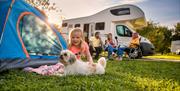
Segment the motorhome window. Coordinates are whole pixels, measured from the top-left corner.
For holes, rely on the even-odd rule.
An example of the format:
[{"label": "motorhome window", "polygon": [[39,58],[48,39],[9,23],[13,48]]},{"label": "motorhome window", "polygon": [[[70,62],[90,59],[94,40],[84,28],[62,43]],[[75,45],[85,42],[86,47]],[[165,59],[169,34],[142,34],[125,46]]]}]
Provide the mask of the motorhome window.
[{"label": "motorhome window", "polygon": [[132,36],[132,32],[125,26],[123,26],[125,31],[125,36],[131,37]]},{"label": "motorhome window", "polygon": [[132,33],[126,26],[122,25],[117,25],[116,28],[116,32],[118,36],[122,36],[131,37],[132,35]]},{"label": "motorhome window", "polygon": [[19,26],[20,33],[24,44],[26,48],[26,49],[30,55],[59,55],[60,50],[62,50],[62,46],[61,45],[57,39],[58,39],[56,35],[54,33],[52,29],[44,22],[37,17],[33,15],[29,14],[31,15],[26,15],[21,18]]},{"label": "motorhome window", "polygon": [[118,16],[123,15],[130,15],[130,8],[120,8],[116,9],[110,10],[111,14]]},{"label": "motorhome window", "polygon": [[63,27],[67,27],[68,24],[67,23],[63,23],[62,26]]},{"label": "motorhome window", "polygon": [[100,22],[96,23],[95,29],[98,30],[104,30],[105,26],[105,23],[103,22]]},{"label": "motorhome window", "polygon": [[73,27],[77,28],[75,27],[80,27],[80,24],[74,24],[76,25]]},{"label": "motorhome window", "polygon": [[120,25],[119,24],[116,28],[117,35],[122,36],[124,36],[124,30],[123,26]]}]

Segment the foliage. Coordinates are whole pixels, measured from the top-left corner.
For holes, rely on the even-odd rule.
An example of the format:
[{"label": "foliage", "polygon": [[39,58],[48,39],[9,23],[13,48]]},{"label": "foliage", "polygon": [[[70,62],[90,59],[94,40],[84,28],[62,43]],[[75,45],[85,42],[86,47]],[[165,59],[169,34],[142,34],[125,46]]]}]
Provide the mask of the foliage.
[{"label": "foliage", "polygon": [[53,3],[51,4],[49,0],[24,0],[31,5],[40,9],[40,10],[47,11],[54,11],[59,12],[62,11],[57,8],[55,3]]},{"label": "foliage", "polygon": [[115,61],[108,61],[105,75],[101,75],[81,76],[79,75],[77,76],[58,77],[54,76],[42,76],[35,73],[28,73],[24,72],[21,70],[12,70],[1,73],[0,78],[0,90],[5,91],[9,90],[26,91],[81,91],[112,91],[164,91],[179,91],[180,89],[180,63],[170,62],[161,62],[139,61],[121,61],[123,62]]},{"label": "foliage", "polygon": [[[53,18],[57,18],[55,17],[60,18],[58,16],[61,16],[62,19],[62,16],[60,15],[61,9],[57,8],[56,4],[54,3],[52,3],[48,0],[25,0],[26,2],[35,7],[39,9],[41,13],[45,15],[50,21],[52,17]],[[54,24],[55,28],[59,31],[61,30],[60,27],[60,25],[54,23],[58,23],[54,21],[55,22],[50,22]],[[59,22],[62,20],[60,19],[58,20],[61,20],[57,22]],[[55,11],[56,12],[51,12],[51,11]],[[53,16],[56,15],[57,15],[57,16]]]},{"label": "foliage", "polygon": [[178,22],[175,26],[175,28],[173,32],[175,34],[172,36],[172,40],[180,40],[180,22]]},{"label": "foliage", "polygon": [[156,23],[150,22],[149,21],[147,27],[145,27],[141,29],[140,29],[136,31],[140,33],[140,35],[141,35],[148,38],[154,45],[155,47],[155,51],[158,52],[163,53],[161,54],[170,52],[170,48],[172,36],[172,32],[166,27],[160,26]]}]

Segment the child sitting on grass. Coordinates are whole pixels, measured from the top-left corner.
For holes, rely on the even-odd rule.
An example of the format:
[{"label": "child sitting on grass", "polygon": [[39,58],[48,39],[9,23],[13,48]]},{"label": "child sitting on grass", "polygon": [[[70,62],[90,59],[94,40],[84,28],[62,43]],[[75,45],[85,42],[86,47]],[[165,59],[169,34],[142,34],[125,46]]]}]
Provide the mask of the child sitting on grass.
[{"label": "child sitting on grass", "polygon": [[81,59],[82,56],[86,57],[87,61],[89,61],[90,64],[93,64],[93,61],[91,55],[89,51],[89,47],[87,43],[84,41],[83,34],[82,30],[78,28],[76,28],[72,30],[71,31],[69,35],[69,40],[70,38],[69,42],[68,49],[74,53],[78,59]]}]

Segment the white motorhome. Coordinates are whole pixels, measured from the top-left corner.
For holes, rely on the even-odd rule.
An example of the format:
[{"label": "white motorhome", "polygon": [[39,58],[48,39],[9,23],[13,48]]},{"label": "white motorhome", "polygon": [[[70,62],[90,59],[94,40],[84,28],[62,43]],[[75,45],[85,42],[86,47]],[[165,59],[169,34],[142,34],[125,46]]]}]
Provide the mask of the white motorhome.
[{"label": "white motorhome", "polygon": [[175,53],[180,55],[180,40],[174,40],[176,41],[172,41],[171,44],[171,52],[174,53]]},{"label": "white motorhome", "polygon": [[[108,33],[112,33],[113,37],[117,36],[119,44],[123,45],[128,46],[132,36],[132,33],[135,32],[135,29],[141,28],[145,26],[146,26],[146,21],[144,13],[139,7],[133,5],[127,4],[123,5],[121,5],[109,8],[99,12],[95,14],[90,16],[63,20],[62,28],[63,27],[62,32],[65,36],[65,39],[68,39],[68,34],[71,29],[77,27],[81,28],[83,30],[85,39],[88,43],[89,42],[89,38],[94,35],[95,32],[100,32],[101,36],[101,38],[104,42],[107,38],[106,37]],[[141,40],[143,55],[147,55],[155,53],[154,52],[154,47],[150,41],[148,39],[141,36]]]}]

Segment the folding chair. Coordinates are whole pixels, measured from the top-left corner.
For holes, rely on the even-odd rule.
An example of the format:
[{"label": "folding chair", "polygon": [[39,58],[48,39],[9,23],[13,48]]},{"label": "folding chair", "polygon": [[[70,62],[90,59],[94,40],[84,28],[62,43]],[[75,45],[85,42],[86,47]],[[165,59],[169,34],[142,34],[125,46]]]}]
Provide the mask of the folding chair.
[{"label": "folding chair", "polygon": [[130,50],[128,54],[129,58],[134,59],[141,58],[142,56],[142,52],[140,46],[136,47],[138,48],[130,48]]}]

